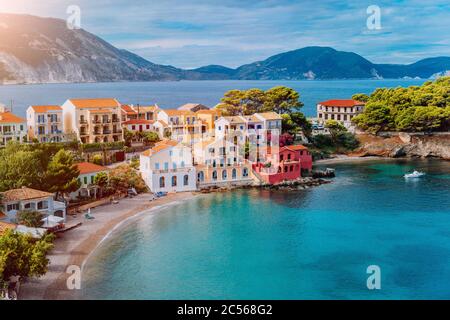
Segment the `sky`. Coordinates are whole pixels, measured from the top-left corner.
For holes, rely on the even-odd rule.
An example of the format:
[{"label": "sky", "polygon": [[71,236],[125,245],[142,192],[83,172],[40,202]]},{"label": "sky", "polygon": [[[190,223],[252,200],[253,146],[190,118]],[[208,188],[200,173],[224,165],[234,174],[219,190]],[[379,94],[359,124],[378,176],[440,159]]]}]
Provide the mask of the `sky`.
[{"label": "sky", "polygon": [[[94,0],[0,0],[0,12],[21,13],[66,19],[68,6],[77,5],[81,11],[81,27],[118,47],[132,51],[155,63],[185,68],[194,68],[215,63],[233,68],[244,64],[262,60],[272,55],[308,46],[329,46],[338,50],[355,52],[375,63],[411,63],[426,57],[450,56],[450,0],[413,0],[409,1],[353,0],[349,1],[337,0],[223,0],[219,1],[213,0]],[[366,24],[370,14],[366,10],[371,4],[380,7],[380,29],[369,29]]]}]

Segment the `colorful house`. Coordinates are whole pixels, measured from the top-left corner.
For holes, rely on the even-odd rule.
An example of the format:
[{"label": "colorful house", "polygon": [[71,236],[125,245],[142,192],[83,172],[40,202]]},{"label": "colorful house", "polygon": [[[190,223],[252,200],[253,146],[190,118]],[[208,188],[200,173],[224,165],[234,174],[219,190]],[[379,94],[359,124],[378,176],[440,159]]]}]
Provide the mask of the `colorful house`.
[{"label": "colorful house", "polygon": [[76,163],[77,167],[80,172],[78,179],[80,183],[80,187],[77,191],[70,193],[70,198],[74,200],[80,197],[89,197],[96,196],[98,190],[98,186],[95,185],[95,177],[100,173],[108,173],[110,169],[106,167],[91,163],[87,162],[80,163]]},{"label": "colorful house", "polygon": [[324,123],[328,120],[335,120],[340,122],[346,126],[350,126],[352,118],[357,115],[364,111],[365,104],[366,103],[351,99],[334,99],[321,102],[317,103],[317,117],[319,122]]},{"label": "colorful house", "polygon": [[49,142],[60,142],[64,140],[62,117],[62,109],[60,106],[52,105],[45,106],[39,105],[41,106],[30,106],[27,110],[27,119],[28,135],[30,140],[37,139],[40,143]]},{"label": "colorful house", "polygon": [[194,160],[197,173],[197,183],[199,189],[206,188],[213,186],[221,187],[228,186],[236,186],[249,185],[253,183],[253,179],[251,175],[251,166],[249,162],[244,159],[243,150],[239,150],[238,146],[231,142],[223,139],[211,139],[194,144]]},{"label": "colorful house", "polygon": [[55,217],[48,219],[52,221],[65,221],[66,215],[66,207],[65,203],[53,200],[54,194],[51,193],[25,187],[22,188],[9,190],[1,193],[2,199],[2,205],[0,206],[0,210],[6,222],[14,222],[16,219],[16,215],[19,211],[30,210],[41,212],[46,218],[50,216]]},{"label": "colorful house", "polygon": [[17,116],[6,110],[6,108],[2,105],[0,105],[0,147],[5,146],[9,140],[10,141],[24,142],[26,138],[27,134],[26,127],[26,120],[22,118]]},{"label": "colorful house", "polygon": [[63,123],[64,133],[69,134],[74,134],[80,142],[85,143],[116,142],[123,141],[123,132],[121,126],[122,112],[121,105],[116,99],[110,98],[104,99],[69,99],[62,105],[63,115]]},{"label": "colorful house", "polygon": [[276,184],[285,181],[294,180],[300,178],[304,174],[308,174],[312,169],[312,156],[306,147],[302,145],[291,145],[282,147],[279,150],[269,153],[265,162],[261,162],[253,164],[253,169],[259,179],[269,184]]}]

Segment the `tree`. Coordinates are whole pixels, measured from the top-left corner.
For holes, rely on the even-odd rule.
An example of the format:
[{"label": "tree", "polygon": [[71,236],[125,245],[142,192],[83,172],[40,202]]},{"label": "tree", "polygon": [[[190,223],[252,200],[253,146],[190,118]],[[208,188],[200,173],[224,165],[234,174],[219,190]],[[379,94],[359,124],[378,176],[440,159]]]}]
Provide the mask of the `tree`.
[{"label": "tree", "polygon": [[357,94],[352,95],[352,99],[358,101],[363,102],[367,102],[369,100],[369,96],[366,94],[361,93],[357,93]]},{"label": "tree", "polygon": [[285,113],[289,114],[299,110],[304,105],[299,99],[299,94],[293,89],[282,86],[277,86],[265,91],[255,88],[247,90],[231,90],[225,93],[220,103],[216,108],[220,110],[224,116],[250,115],[256,113],[273,111],[281,114]]},{"label": "tree", "polygon": [[148,145],[149,144],[153,144],[161,140],[156,132],[145,132],[143,138],[144,143]]},{"label": "tree", "polygon": [[130,188],[135,188],[137,192],[143,192],[147,191],[147,187],[146,187],[145,183],[139,173],[128,165],[121,165],[116,167],[110,171],[109,176],[109,182],[110,186],[113,190],[125,192]]},{"label": "tree", "polygon": [[0,238],[0,282],[7,283],[11,276],[19,276],[20,278],[37,277],[44,275],[47,271],[49,261],[46,255],[53,247],[54,234],[47,234],[38,240],[34,239],[31,235],[19,233],[12,230],[7,230]]},{"label": "tree", "polygon": [[100,197],[104,196],[103,195],[103,190],[107,187],[109,182],[109,178],[108,174],[104,172],[99,172],[94,178],[94,184],[98,186],[100,190]]},{"label": "tree", "polygon": [[42,184],[44,175],[46,168],[46,156],[41,149],[27,150],[16,142],[10,142],[4,149],[0,151],[0,191],[6,191],[12,189],[19,188],[23,186],[34,188],[39,188]]},{"label": "tree", "polygon": [[295,136],[297,133],[303,132],[308,138],[311,134],[312,130],[312,126],[311,122],[307,119],[303,113],[299,112],[293,112],[289,114],[281,114],[282,120],[282,131],[289,133]]},{"label": "tree", "polygon": [[356,125],[362,129],[375,134],[381,130],[385,130],[393,127],[393,118],[391,115],[389,107],[381,103],[370,103],[367,104],[363,113],[359,115],[354,117],[352,120]]},{"label": "tree", "polygon": [[59,194],[63,194],[71,192],[78,190],[80,186],[80,182],[78,181],[78,177],[80,173],[77,167],[74,163],[72,155],[68,151],[60,150],[55,155],[49,163],[46,175],[46,179],[48,186],[48,191],[56,193],[56,198],[58,198]]},{"label": "tree", "polygon": [[37,211],[34,211],[26,210],[24,211],[19,211],[17,214],[17,219],[18,223],[27,226],[27,227],[38,228],[42,226],[44,222],[41,220],[45,217],[44,216],[43,214]]},{"label": "tree", "polygon": [[327,120],[325,124],[325,127],[329,129],[331,138],[334,144],[335,142],[336,144],[338,134],[343,132],[347,132],[347,130],[344,125],[340,122],[335,120],[329,119],[331,120]]},{"label": "tree", "polygon": [[[353,122],[362,129],[372,133],[376,133],[381,130],[412,131],[443,131],[448,130],[450,121],[450,116],[447,109],[450,105],[450,77],[441,77],[434,81],[428,81],[420,86],[411,86],[407,88],[400,87],[396,88],[377,88],[368,98],[364,112],[353,119]],[[357,97],[355,94],[354,98],[361,101],[366,97]]]},{"label": "tree", "polygon": [[288,114],[299,110],[304,104],[299,100],[300,96],[294,89],[282,86],[278,86],[270,89],[265,92],[266,97],[264,105],[264,111],[273,111],[280,114],[288,113]]}]

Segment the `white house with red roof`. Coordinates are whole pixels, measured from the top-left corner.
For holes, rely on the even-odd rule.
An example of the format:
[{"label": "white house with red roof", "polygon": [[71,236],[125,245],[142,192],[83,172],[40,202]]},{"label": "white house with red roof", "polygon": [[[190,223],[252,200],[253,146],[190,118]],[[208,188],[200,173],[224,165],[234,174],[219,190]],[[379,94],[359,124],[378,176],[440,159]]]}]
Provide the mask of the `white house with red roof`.
[{"label": "white house with red roof", "polygon": [[74,200],[81,197],[89,197],[96,196],[98,186],[95,185],[95,177],[100,173],[109,173],[109,168],[99,165],[87,162],[83,162],[81,163],[76,163],[77,167],[80,172],[78,179],[80,183],[80,187],[77,191],[70,193],[70,198]]},{"label": "white house with red roof", "polygon": [[351,119],[364,111],[365,104],[366,103],[351,99],[334,99],[321,102],[317,103],[317,118],[319,123],[324,123],[328,120],[335,120],[340,122],[347,127],[351,125]]},{"label": "white house with red roof", "polygon": [[196,182],[196,170],[193,164],[192,149],[172,140],[165,140],[157,143],[154,147],[143,152],[140,156],[140,170],[142,177],[146,184],[152,192],[173,192],[194,191],[197,189]]},{"label": "white house with red roof", "polygon": [[62,107],[55,105],[36,105],[32,106],[29,106],[26,113],[27,121],[28,136],[30,140],[37,139],[40,143],[49,142],[60,142],[64,140],[62,114]]}]

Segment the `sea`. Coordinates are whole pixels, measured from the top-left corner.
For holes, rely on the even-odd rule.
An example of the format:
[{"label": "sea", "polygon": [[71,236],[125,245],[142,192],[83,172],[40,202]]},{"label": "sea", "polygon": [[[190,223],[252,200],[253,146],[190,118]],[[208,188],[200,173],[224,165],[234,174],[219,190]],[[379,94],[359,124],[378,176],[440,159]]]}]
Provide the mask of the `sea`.
[{"label": "sea", "polygon": [[[175,206],[141,216],[113,233],[97,250],[85,265],[79,297],[83,299],[369,299],[450,299],[450,163],[433,159],[419,160],[391,160],[342,163],[331,165],[337,172],[331,183],[299,191],[276,191],[253,189],[201,195]],[[426,173],[422,178],[405,179],[403,174],[416,170]]]},{"label": "sea", "polygon": [[212,107],[219,103],[225,92],[232,89],[242,89],[259,88],[264,90],[280,85],[290,87],[299,92],[301,101],[305,104],[302,110],[308,117],[316,116],[316,104],[321,101],[332,99],[350,99],[354,93],[371,93],[377,88],[420,85],[426,80],[413,80],[398,79],[394,80],[337,80],[327,81],[323,80],[311,81],[306,80],[302,81],[183,81],[161,82],[124,82],[102,83],[52,84],[20,85],[0,85],[0,103],[12,107],[12,112],[25,118],[27,108],[31,105],[61,105],[69,98],[103,98],[108,97],[117,98],[121,103],[130,104],[151,105],[156,104],[164,109],[173,109],[187,103],[199,103]]}]

